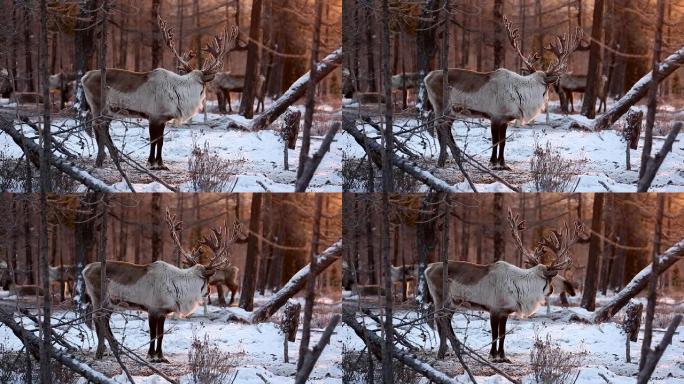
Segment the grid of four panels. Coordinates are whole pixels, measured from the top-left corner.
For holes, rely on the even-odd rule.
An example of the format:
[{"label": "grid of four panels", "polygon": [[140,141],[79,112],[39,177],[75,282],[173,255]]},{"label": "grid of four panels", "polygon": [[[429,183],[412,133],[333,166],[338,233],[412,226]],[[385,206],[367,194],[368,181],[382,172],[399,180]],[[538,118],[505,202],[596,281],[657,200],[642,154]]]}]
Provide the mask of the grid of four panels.
[{"label": "grid of four panels", "polygon": [[0,1],[6,23],[0,29],[0,193],[0,377],[0,383],[326,383],[684,383],[684,68],[684,2],[677,0],[482,0],[187,0]]}]

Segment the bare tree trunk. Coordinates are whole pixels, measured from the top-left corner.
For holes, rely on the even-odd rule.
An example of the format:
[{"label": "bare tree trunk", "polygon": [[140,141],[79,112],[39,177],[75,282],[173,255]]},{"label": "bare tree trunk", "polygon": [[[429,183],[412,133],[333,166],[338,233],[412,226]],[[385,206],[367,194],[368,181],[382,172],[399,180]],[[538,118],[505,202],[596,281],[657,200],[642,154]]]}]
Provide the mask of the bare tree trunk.
[{"label": "bare tree trunk", "polygon": [[604,4],[604,0],[594,0],[594,11],[592,25],[592,40],[590,46],[589,66],[588,67],[586,89],[584,95],[582,109],[582,114],[591,119],[595,118],[595,106],[600,84],[600,79],[601,73],[600,69],[601,63],[601,56],[602,24]]},{"label": "bare tree trunk", "polygon": [[[161,0],[152,0],[151,15],[151,21],[150,19],[151,26],[152,36],[151,52],[152,64],[152,68],[159,68],[162,64],[162,57],[163,53],[161,47],[160,36],[161,34],[159,29],[158,20],[160,13]],[[201,33],[198,30],[197,33]]]},{"label": "bare tree trunk", "polygon": [[[655,309],[657,302],[657,292],[658,274],[651,274],[645,320],[645,328],[641,351],[641,357],[639,363],[639,371],[643,369],[649,356],[650,348],[652,340],[653,326],[653,320],[655,313]],[[659,262],[658,253],[658,249],[661,243],[663,214],[664,206],[664,195],[658,193],[654,233],[654,239],[652,247],[652,266],[657,271]],[[659,13],[662,14],[662,9],[663,1],[659,0]]]},{"label": "bare tree trunk", "polygon": [[262,0],[254,0],[252,3],[252,10],[250,24],[249,37],[250,41],[247,50],[247,59],[243,93],[240,103],[240,109],[239,114],[250,119],[253,117],[253,107],[256,91],[255,87],[258,74],[258,53],[259,33],[261,22]]},{"label": "bare tree trunk", "polygon": [[600,254],[601,232],[602,214],[603,208],[604,194],[596,193],[594,197],[592,216],[592,222],[591,229],[592,233],[590,241],[589,254],[587,262],[585,279],[581,306],[589,311],[595,311],[595,300],[597,289],[597,285],[598,273],[600,269]]},{"label": "bare tree trunk", "polygon": [[321,22],[322,6],[322,0],[317,0],[315,5],[316,9],[316,15],[313,29],[312,44],[310,63],[310,76],[307,90],[306,107],[304,117],[304,124],[302,130],[302,141],[299,159],[299,165],[297,171],[297,178],[300,178],[303,172],[309,156],[311,136],[311,129],[313,122],[313,117],[315,106],[315,97],[316,87],[315,76],[317,69]]},{"label": "bare tree trunk", "polygon": [[[655,38],[655,42],[653,50],[652,67],[652,75],[648,90],[649,94],[648,107],[646,119],[646,124],[644,134],[644,143],[642,151],[641,165],[639,171],[639,179],[645,175],[651,154],[653,138],[653,127],[655,122],[655,118],[657,105],[657,100],[658,84],[660,80],[659,68],[662,43],[662,33],[664,14],[664,0],[658,0],[658,15],[656,25]],[[643,366],[643,358],[640,365]]]},{"label": "bare tree trunk", "polygon": [[247,311],[253,311],[253,302],[255,290],[256,274],[258,268],[259,258],[258,239],[257,235],[259,230],[262,195],[255,192],[252,196],[249,229],[250,233],[248,238],[245,268],[239,305],[242,308]]},{"label": "bare tree trunk", "polygon": [[432,69],[430,64],[436,50],[436,31],[435,24],[438,6],[438,0],[426,0],[421,7],[421,16],[418,22],[417,34],[416,38],[417,56],[418,60],[417,65],[417,69],[419,76],[417,108],[419,114],[423,113],[428,103],[427,92],[423,80],[427,73]]},{"label": "bare tree trunk", "polygon": [[494,0],[493,14],[494,32],[493,52],[494,60],[493,69],[497,69],[505,66],[505,51],[503,43],[504,38],[502,25],[503,21],[504,0]]},{"label": "bare tree trunk", "polygon": [[[383,72],[382,76],[384,81],[383,85],[385,101],[385,127],[383,136],[384,142],[384,149],[382,159],[382,167],[383,193],[391,193],[394,191],[393,170],[391,159],[394,153],[393,146],[394,142],[393,127],[393,106],[392,93],[390,65],[390,37],[389,20],[390,18],[388,0],[382,0],[382,11],[383,15],[382,20],[383,33],[382,44],[382,58]],[[385,376],[386,380],[392,376]]]},{"label": "bare tree trunk", "polygon": [[162,247],[161,228],[162,230],[161,193],[152,193],[151,215],[152,225],[151,248],[151,253],[152,261],[157,261],[162,259],[163,252]]},{"label": "bare tree trunk", "polygon": [[502,258],[505,253],[504,228],[504,224],[503,220],[505,216],[504,211],[504,206],[503,201],[504,197],[502,193],[495,193],[494,196],[494,240],[493,238],[494,246],[493,261],[497,261],[502,260]]},{"label": "bare tree trunk", "polygon": [[[306,357],[310,340],[311,326],[311,321],[315,296],[316,274],[310,274],[307,280],[307,287],[306,296],[302,326],[302,336],[299,349],[299,358],[297,364],[297,370],[301,369]],[[312,235],[310,255],[310,265],[312,270],[316,270],[317,252],[319,244],[322,207],[322,200],[323,196],[320,194],[316,194],[315,203],[315,209],[313,218]]]},{"label": "bare tree trunk", "polygon": [[26,80],[26,91],[31,92],[35,92],[34,73],[33,68],[32,53],[31,30],[32,30],[33,18],[32,16],[33,8],[32,0],[26,0],[24,6],[24,30],[23,28],[24,36],[24,45]]},{"label": "bare tree trunk", "polygon": [[43,339],[40,348],[40,371],[41,383],[46,384],[53,382],[50,366],[51,338],[51,301],[49,275],[49,249],[47,199],[47,195],[51,190],[50,170],[48,159],[51,149],[50,104],[48,80],[49,75],[47,66],[48,54],[47,5],[45,0],[40,0],[40,22],[39,63],[40,72],[43,82],[42,87],[44,100],[43,111],[43,150],[41,158],[40,177],[40,254],[39,262],[40,278],[44,292],[42,314],[43,314],[42,331]]}]

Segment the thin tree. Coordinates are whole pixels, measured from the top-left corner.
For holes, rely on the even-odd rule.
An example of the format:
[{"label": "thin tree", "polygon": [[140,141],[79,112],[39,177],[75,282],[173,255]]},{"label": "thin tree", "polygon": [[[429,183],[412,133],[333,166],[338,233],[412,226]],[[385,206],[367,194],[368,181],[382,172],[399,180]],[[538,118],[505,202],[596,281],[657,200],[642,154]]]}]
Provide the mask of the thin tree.
[{"label": "thin tree", "polygon": [[152,61],[152,69],[157,68],[161,66],[163,53],[160,38],[161,34],[158,23],[160,12],[161,0],[153,0],[151,8],[151,19],[150,19],[152,35],[151,53]]},{"label": "thin tree", "polygon": [[592,232],[590,240],[589,253],[587,261],[585,280],[581,306],[589,311],[595,311],[595,300],[597,289],[597,285],[598,273],[600,269],[600,257],[602,214],[603,208],[604,194],[594,194],[591,230]]},{"label": "thin tree", "polygon": [[495,0],[493,10],[494,35],[493,50],[494,61],[493,68],[497,69],[505,66],[505,62],[504,35],[502,24],[503,22],[504,0]]},{"label": "thin tree", "polygon": [[493,261],[497,261],[501,260],[505,252],[504,229],[504,204],[503,200],[504,198],[503,193],[495,193],[494,196],[494,240],[493,238],[494,246]]},{"label": "thin tree", "polygon": [[[46,0],[40,0],[40,20],[39,67],[43,82],[42,86],[44,99],[43,120],[43,149],[40,160],[40,251],[39,266],[41,274],[40,278],[44,292],[50,292],[49,271],[49,251],[47,199],[47,195],[51,190],[51,185],[48,158],[51,150],[50,119],[50,105],[48,81],[48,70],[47,66],[48,54],[47,8]],[[43,305],[42,342],[40,346],[40,371],[41,383],[45,384],[52,383],[52,376],[50,366],[51,338],[51,295],[45,294],[43,298]]]},{"label": "thin tree", "polygon": [[604,4],[604,0],[594,0],[594,11],[592,25],[592,40],[590,46],[589,63],[587,75],[587,81],[582,108],[582,114],[592,119],[595,117],[595,106],[600,84],[599,80],[601,75],[600,68],[601,64],[602,24]]},{"label": "thin tree", "polygon": [[262,195],[256,192],[252,197],[249,228],[249,236],[247,242],[247,251],[244,274],[240,296],[239,306],[247,311],[253,311],[253,301],[256,283],[256,273],[258,269],[259,255],[258,232],[259,234]]},{"label": "thin tree", "polygon": [[664,0],[658,0],[658,14],[656,23],[655,42],[653,50],[652,67],[652,77],[649,86],[649,90],[648,106],[646,120],[646,125],[644,129],[644,144],[642,152],[641,164],[639,171],[640,180],[646,172],[648,163],[651,156],[653,137],[653,128],[655,121],[655,117],[657,105],[657,97],[659,78],[660,76],[659,71],[660,59],[662,44],[662,31],[664,19]]},{"label": "thin tree", "polygon": [[[655,273],[650,277],[648,299],[646,311],[644,336],[643,339],[639,364],[640,371],[644,368],[649,356],[650,347],[652,342],[653,324],[653,320],[655,313],[655,309],[657,302],[657,287],[659,275]],[[658,254],[658,250],[660,246],[662,235],[662,225],[664,205],[664,194],[658,194],[657,201],[656,216],[654,234],[654,239],[651,251],[653,270],[658,270],[658,265],[659,261]],[[659,0],[659,13],[662,9],[660,7],[664,0]]]},{"label": "thin tree", "polygon": [[388,0],[382,0],[382,8],[383,20],[382,25],[383,29],[382,50],[382,56],[385,104],[384,150],[382,157],[382,166],[383,192],[390,193],[394,192],[393,169],[391,159],[394,152],[393,147],[394,136],[393,135],[393,108],[391,78],[390,65],[390,37],[389,20],[390,18]]},{"label": "thin tree", "polygon": [[259,31],[261,23],[262,0],[254,0],[252,4],[252,8],[249,33],[249,43],[247,49],[247,57],[245,78],[244,82],[245,86],[241,97],[239,114],[250,119],[253,117],[253,107],[256,91],[255,87],[258,74],[258,55]]}]

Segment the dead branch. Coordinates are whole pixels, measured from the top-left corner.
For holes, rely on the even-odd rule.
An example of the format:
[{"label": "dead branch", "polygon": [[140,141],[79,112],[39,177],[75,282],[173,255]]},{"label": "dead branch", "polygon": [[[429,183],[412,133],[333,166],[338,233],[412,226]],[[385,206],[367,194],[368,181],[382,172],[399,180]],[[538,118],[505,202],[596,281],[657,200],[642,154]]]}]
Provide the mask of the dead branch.
[{"label": "dead branch", "polygon": [[[76,360],[62,351],[49,346],[50,350],[50,355],[58,362],[93,383],[116,384],[116,382],[99,372],[93,369],[88,365]],[[27,331],[15,322],[12,313],[8,312],[0,307],[0,321],[10,329],[18,339],[22,341],[29,352],[37,359],[39,359],[39,355],[41,340],[32,333]]]},{"label": "dead branch", "polygon": [[671,151],[675,139],[682,128],[683,123],[677,121],[668,135],[660,151],[656,154],[655,158],[650,156],[648,160],[647,159],[646,170],[642,178],[638,181],[637,192],[647,192],[651,185],[651,184],[655,177],[658,170],[667,156],[667,153]]},{"label": "dead branch", "polygon": [[639,373],[637,380],[637,384],[644,384],[648,383],[658,362],[664,353],[668,345],[671,344],[674,332],[679,325],[682,319],[682,315],[680,314],[675,316],[672,322],[668,328],[659,345],[653,350],[649,350],[649,351],[646,363],[643,368]]},{"label": "dead branch", "polygon": [[[48,162],[60,171],[66,174],[75,180],[95,191],[115,194],[116,190],[107,184],[91,175],[87,172],[77,167],[73,162],[57,157],[50,153],[48,158]],[[0,129],[9,135],[18,146],[28,152],[28,159],[37,167],[39,167],[39,159],[42,148],[33,141],[28,139],[21,133],[14,128],[13,122],[0,114]]]},{"label": "dead branch", "polygon": [[340,315],[338,314],[333,317],[328,324],[318,343],[311,350],[307,350],[301,367],[297,372],[295,379],[295,384],[302,384],[306,383],[312,371],[315,364],[322,353],[325,347],[329,342],[332,334],[336,326],[340,319]]},{"label": "dead branch", "polygon": [[297,180],[295,186],[295,192],[305,192],[315,172],[326,153],[328,152],[333,139],[340,127],[340,122],[335,122],[326,135],[317,152],[312,157],[308,157],[301,175]]}]

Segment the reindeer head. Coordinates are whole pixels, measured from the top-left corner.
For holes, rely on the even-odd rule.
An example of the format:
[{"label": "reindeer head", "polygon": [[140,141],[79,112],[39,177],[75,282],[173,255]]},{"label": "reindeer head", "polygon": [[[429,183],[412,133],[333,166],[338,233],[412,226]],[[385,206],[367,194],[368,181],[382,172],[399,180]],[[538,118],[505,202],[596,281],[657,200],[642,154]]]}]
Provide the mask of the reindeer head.
[{"label": "reindeer head", "polygon": [[[166,215],[166,219],[173,241],[185,259],[183,263],[185,266],[196,268],[206,280],[210,277],[219,269],[230,266],[230,251],[234,243],[240,242],[239,235],[241,233],[240,224],[236,222],[229,234],[228,224],[218,228],[212,228],[210,236],[203,236],[192,249],[188,250],[182,247],[179,234],[182,230],[182,222],[176,220],[176,215],[171,215],[167,208]],[[203,247],[209,249],[212,255],[207,264],[200,263],[199,258]]]},{"label": "reindeer head", "polygon": [[183,74],[194,74],[200,78],[203,83],[207,83],[213,80],[214,76],[223,68],[223,62],[224,56],[234,49],[236,45],[239,30],[235,25],[231,27],[229,35],[228,28],[224,29],[223,33],[214,37],[211,42],[207,44],[203,50],[211,55],[212,59],[205,62],[201,69],[192,67],[189,63],[197,54],[190,50],[186,51],[182,55],[176,50],[173,39],[173,29],[168,27],[167,23],[160,17],[158,19],[159,26],[166,44],[179,62],[177,69]]},{"label": "reindeer head", "polygon": [[513,28],[512,23],[504,16],[503,21],[508,34],[509,41],[520,57],[524,67],[522,71],[525,74],[533,74],[538,77],[547,84],[557,83],[561,75],[566,72],[569,58],[572,53],[578,48],[583,37],[583,30],[578,26],[573,34],[565,33],[559,36],[555,36],[555,40],[546,49],[552,52],[556,57],[556,61],[549,64],[544,70],[542,57],[539,52],[534,52],[526,57],[522,52],[520,46],[520,34],[518,28]]},{"label": "reindeer head", "polygon": [[508,221],[511,226],[512,234],[517,245],[525,258],[525,264],[529,267],[538,267],[548,281],[558,274],[558,272],[567,268],[573,262],[569,256],[569,251],[570,247],[580,240],[586,237],[584,224],[576,220],[572,234],[566,222],[560,231],[553,230],[539,241],[533,252],[524,247],[519,233],[526,229],[525,221],[520,219],[518,214],[514,215],[510,209],[508,211]]}]

